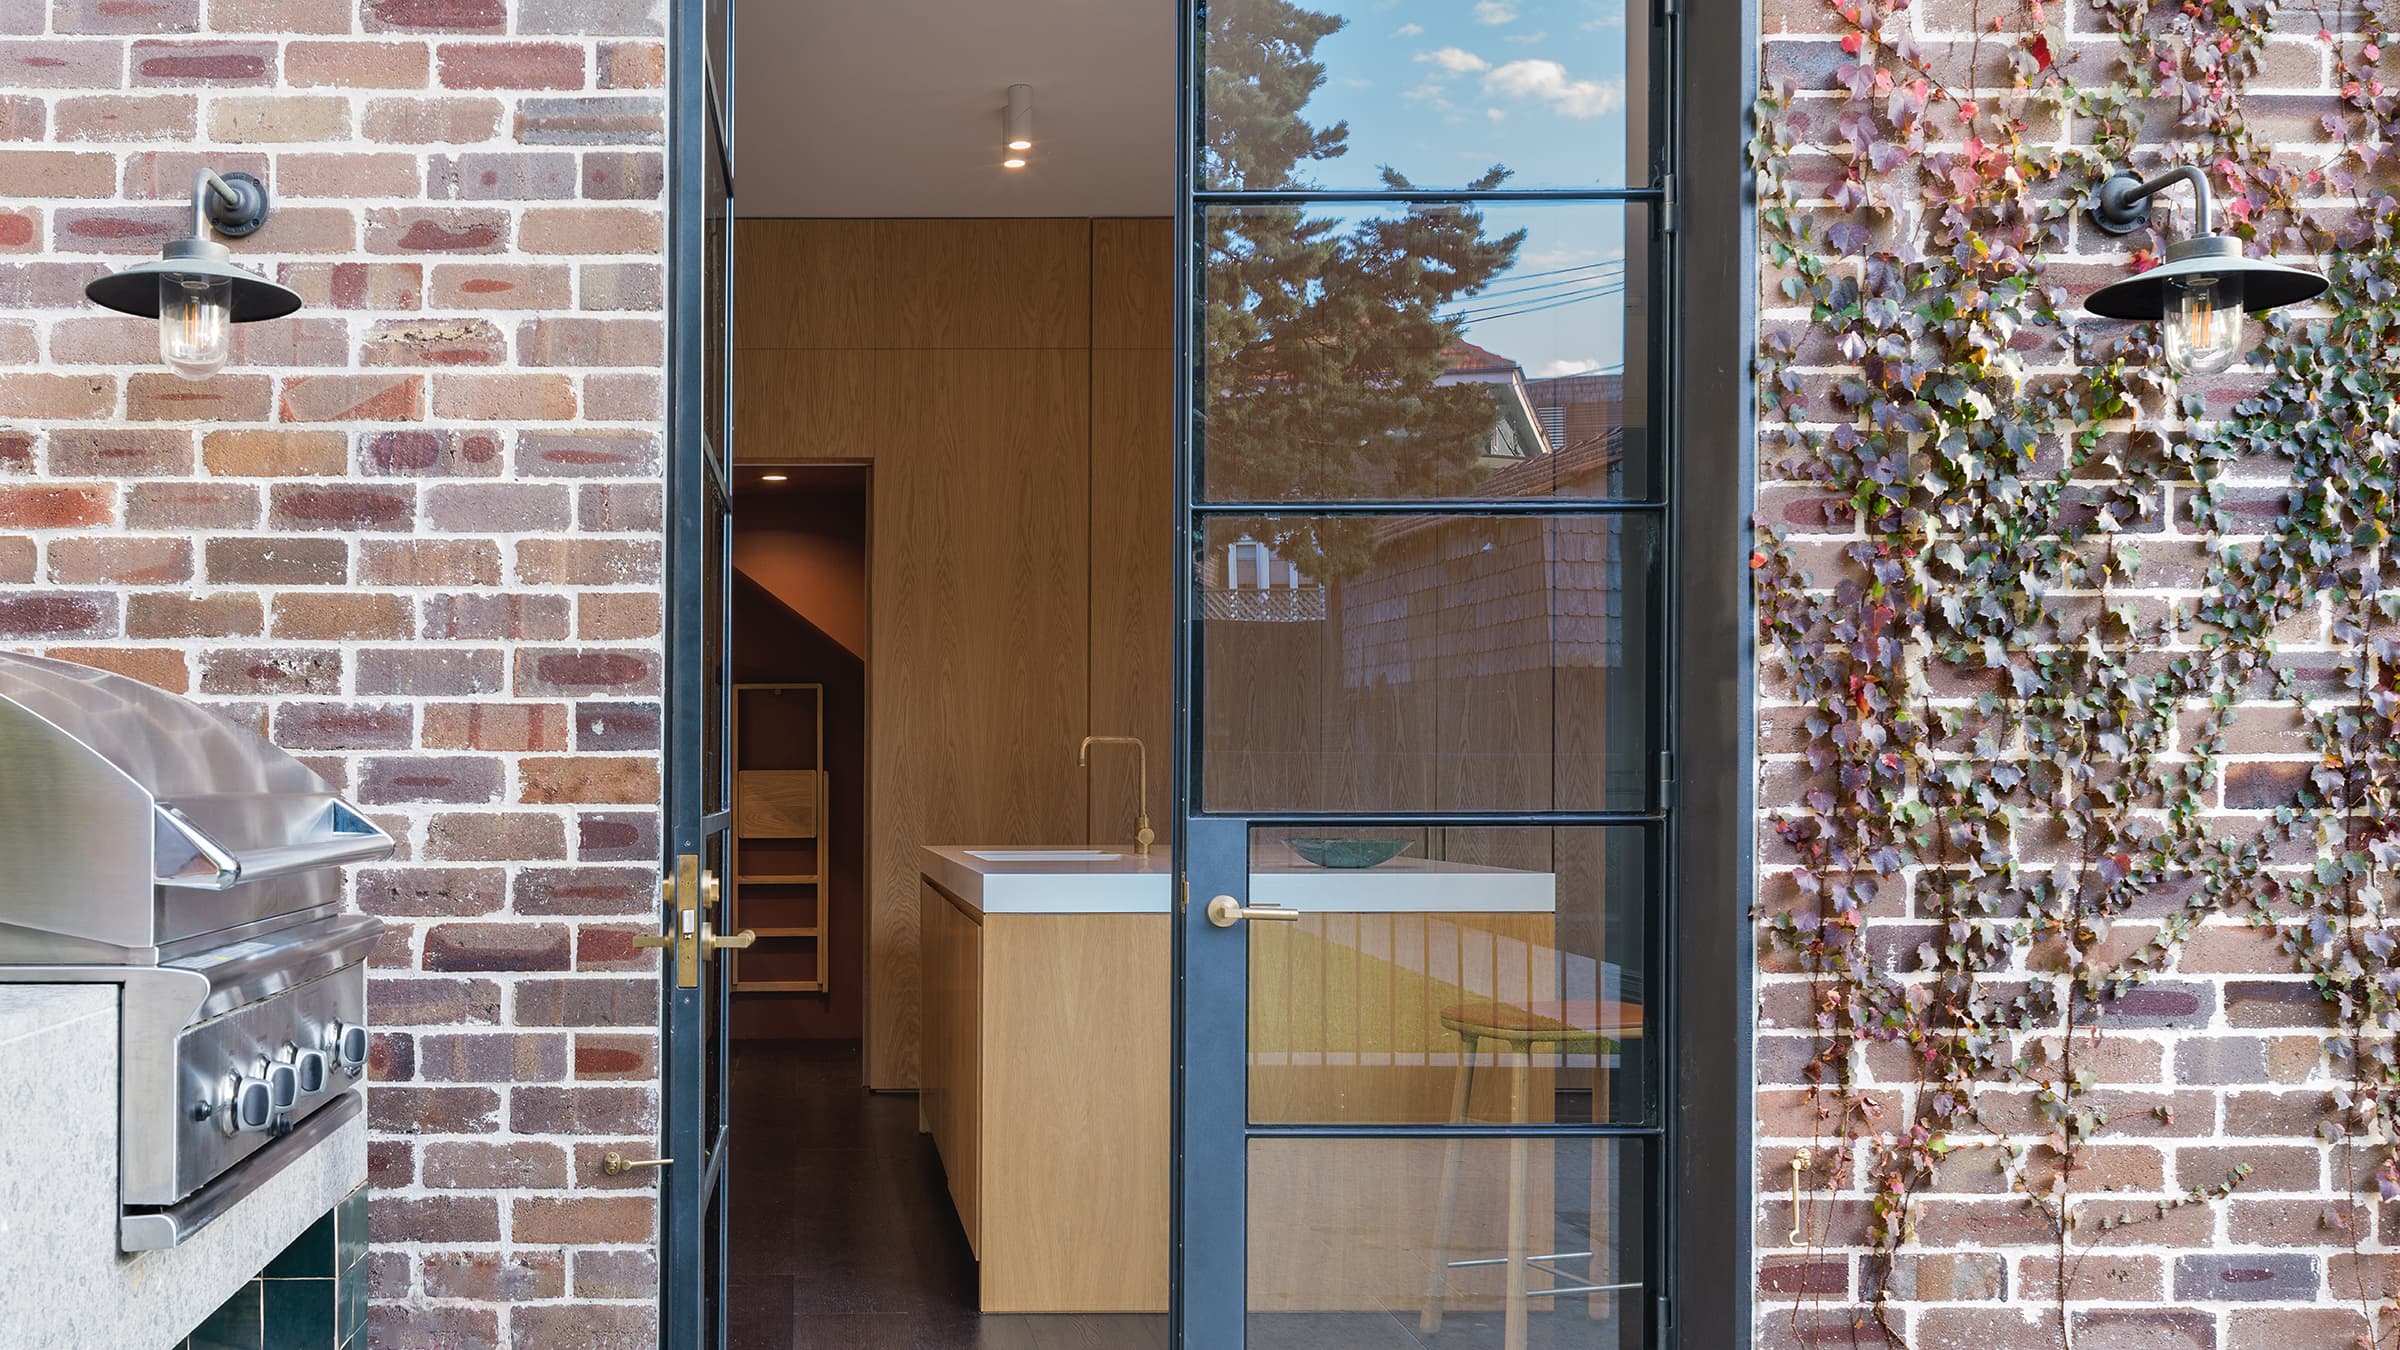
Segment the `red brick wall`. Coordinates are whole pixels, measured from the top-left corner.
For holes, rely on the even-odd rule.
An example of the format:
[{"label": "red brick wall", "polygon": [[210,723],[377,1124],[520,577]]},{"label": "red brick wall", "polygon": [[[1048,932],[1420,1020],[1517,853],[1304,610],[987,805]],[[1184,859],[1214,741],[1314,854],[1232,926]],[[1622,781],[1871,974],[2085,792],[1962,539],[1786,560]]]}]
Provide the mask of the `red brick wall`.
[{"label": "red brick wall", "polygon": [[[653,1345],[654,1209],[646,1178],[602,1179],[596,1161],[607,1146],[647,1156],[657,1121],[654,960],[626,943],[653,907],[659,796],[664,0],[0,0],[0,643],[117,669],[196,698],[269,734],[350,792],[402,841],[399,859],[356,876],[355,903],[391,923],[371,983],[374,1345]],[[295,318],[240,330],[234,365],[207,383],[185,383],[157,363],[153,324],[104,313],[81,299],[84,282],[185,231],[192,166],[202,159],[270,182],[274,213],[236,256],[294,286],[308,302]]]},{"label": "red brick wall", "polygon": [[[2376,1205],[2370,1173],[2381,1151],[2363,1148],[2356,1187],[2344,1177],[2344,1150],[2317,1137],[2343,1075],[2326,1065],[2327,1005],[2273,938],[2236,915],[2217,915],[2190,935],[2165,973],[2109,1006],[2086,1064],[2101,1075],[2088,1101],[2109,1113],[2075,1186],[2080,1218],[2065,1340],[2052,1294],[2057,1245],[2049,1225],[2004,1179],[1992,1148],[1961,1149],[1913,1209],[1915,1232],[1891,1271],[1893,1341],[1861,1307],[1876,1283],[1861,1162],[1830,1174],[1828,1125],[1802,1074],[1816,1048],[1814,979],[1772,959],[1757,970],[1757,1345],[1775,1350],[1906,1344],[1920,1350],[2344,1350],[2369,1347],[2367,1310],[2382,1308],[2377,1350],[2394,1345],[2400,1254],[2392,1204]],[[2333,69],[2317,29],[2364,33],[2374,22],[2356,5],[2285,8],[2260,70],[2246,85],[2253,128],[2284,162],[2306,162],[2328,150],[2318,120],[2334,108]],[[2229,834],[2257,832],[2292,796],[2312,765],[2291,703],[2259,686],[2258,704],[2240,708],[2206,807]],[[1769,0],[1761,6],[1765,77],[1794,80],[1818,141],[1835,135],[1844,22],[1824,0]],[[1831,523],[1816,485],[1778,479],[1779,447],[1760,454],[1760,508],[1822,576],[1840,573],[1839,552],[1856,534],[1845,516]],[[1899,21],[1953,81],[1967,79],[1974,32],[2023,27],[2019,4],[1934,0],[1899,11]],[[1761,667],[1761,811],[1790,807],[1813,781],[1802,760],[1801,708],[1776,700],[1781,670],[1772,660]],[[2139,524],[2146,606],[2193,601],[2203,535],[2180,509]],[[2076,248],[2099,257],[2053,259],[2049,276],[2077,305],[2091,287],[2123,274],[2125,246],[2079,225]],[[2119,50],[2088,4],[2052,5],[2071,37],[2056,59],[2096,76]],[[1913,1085],[1907,1057],[1886,1044],[1862,1069],[1889,1128],[1906,1128]],[[1905,954],[1931,929],[1903,898],[1876,904],[1867,946]],[[1761,906],[1793,906],[1792,853],[1761,825]],[[2254,462],[2233,469],[2234,494],[2257,509],[2281,511],[2285,491],[2272,466]],[[2332,666],[2320,621],[2291,625],[2279,659],[2304,671]],[[1761,325],[1798,331],[1811,320],[1777,289],[1782,275],[1762,265]],[[1803,388],[1829,388],[1845,371],[1831,341],[1801,339]],[[2258,383],[2238,372],[2183,386],[2221,409]],[[2158,932],[2168,904],[2131,914],[2111,948],[2129,950]],[[2034,1121],[2022,1083],[1986,1103],[1995,1118]],[[1978,69],[2006,89],[2005,40],[1987,37]],[[2228,1198],[2193,1203],[2181,1197],[2223,1183],[2238,1164],[2253,1169]],[[1820,154],[1792,176],[1830,186],[1840,173]],[[2159,166],[2178,152],[2164,139],[2143,146],[2144,166]],[[1793,1157],[1813,1149],[1795,1219]],[[2162,197],[2181,235],[2189,200]],[[2138,1222],[2112,1235],[2099,1222],[2120,1213]],[[2170,135],[2172,116],[2155,115],[2145,136]],[[2178,7],[2156,4],[2151,21],[2163,30]]]}]

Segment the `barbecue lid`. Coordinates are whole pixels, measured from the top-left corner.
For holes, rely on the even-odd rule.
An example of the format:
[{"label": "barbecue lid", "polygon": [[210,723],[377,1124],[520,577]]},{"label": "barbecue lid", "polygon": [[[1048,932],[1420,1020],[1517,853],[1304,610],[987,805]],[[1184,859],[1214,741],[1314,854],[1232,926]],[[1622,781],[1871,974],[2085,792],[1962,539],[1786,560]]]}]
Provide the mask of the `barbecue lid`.
[{"label": "barbecue lid", "polygon": [[[132,948],[149,947],[211,926],[154,923],[153,887],[219,892],[390,855],[394,842],[315,773],[285,752],[190,701],[124,676],[47,658],[0,653],[0,928],[26,929]],[[194,911],[234,917],[230,910],[202,906]]]}]

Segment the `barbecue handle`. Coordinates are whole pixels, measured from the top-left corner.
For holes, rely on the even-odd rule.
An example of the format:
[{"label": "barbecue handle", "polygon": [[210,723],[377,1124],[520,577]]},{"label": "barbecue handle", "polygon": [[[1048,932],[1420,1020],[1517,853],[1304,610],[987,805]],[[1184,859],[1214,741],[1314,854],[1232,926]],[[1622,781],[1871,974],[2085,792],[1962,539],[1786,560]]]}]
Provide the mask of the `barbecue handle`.
[{"label": "barbecue handle", "polygon": [[214,891],[344,864],[375,861],[390,856],[395,846],[390,836],[345,806],[335,813],[342,825],[360,827],[294,843],[244,851],[229,851],[209,841],[186,821],[175,819],[185,837],[202,844],[201,854],[216,863],[214,872],[155,878],[158,885]]}]

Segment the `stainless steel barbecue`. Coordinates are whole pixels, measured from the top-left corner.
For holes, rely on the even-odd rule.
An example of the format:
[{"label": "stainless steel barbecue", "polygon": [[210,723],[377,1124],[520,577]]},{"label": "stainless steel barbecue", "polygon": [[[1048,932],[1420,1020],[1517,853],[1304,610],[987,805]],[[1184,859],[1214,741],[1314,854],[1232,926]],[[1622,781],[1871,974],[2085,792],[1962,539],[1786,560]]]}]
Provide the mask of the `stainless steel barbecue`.
[{"label": "stainless steel barbecue", "polygon": [[379,919],[338,914],[339,865],[388,857],[393,841],[299,761],[194,704],[123,676],[41,658],[0,654],[0,981],[120,985],[120,1246],[127,1251],[173,1246],[358,1112],[368,1049],[364,960],[382,928]]}]

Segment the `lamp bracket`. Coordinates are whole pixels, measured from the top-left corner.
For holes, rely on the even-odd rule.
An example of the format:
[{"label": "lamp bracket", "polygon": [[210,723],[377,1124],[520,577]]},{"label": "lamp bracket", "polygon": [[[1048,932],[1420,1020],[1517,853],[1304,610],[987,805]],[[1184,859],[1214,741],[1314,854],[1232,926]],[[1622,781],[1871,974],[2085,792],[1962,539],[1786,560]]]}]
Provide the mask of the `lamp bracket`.
[{"label": "lamp bracket", "polygon": [[253,233],[262,226],[268,215],[269,201],[265,185],[253,175],[237,171],[222,174],[203,168],[196,172],[194,186],[194,236],[205,239],[210,228],[227,237],[242,237]]},{"label": "lamp bracket", "polygon": [[2146,180],[2131,170],[2120,171],[2100,185],[2089,213],[2094,225],[2106,234],[2122,236],[2143,228],[2149,223],[2152,196],[2177,183],[2189,183],[2195,191],[2195,236],[2206,236],[2213,233],[2212,197],[2208,181],[2200,169],[2182,165]]}]

